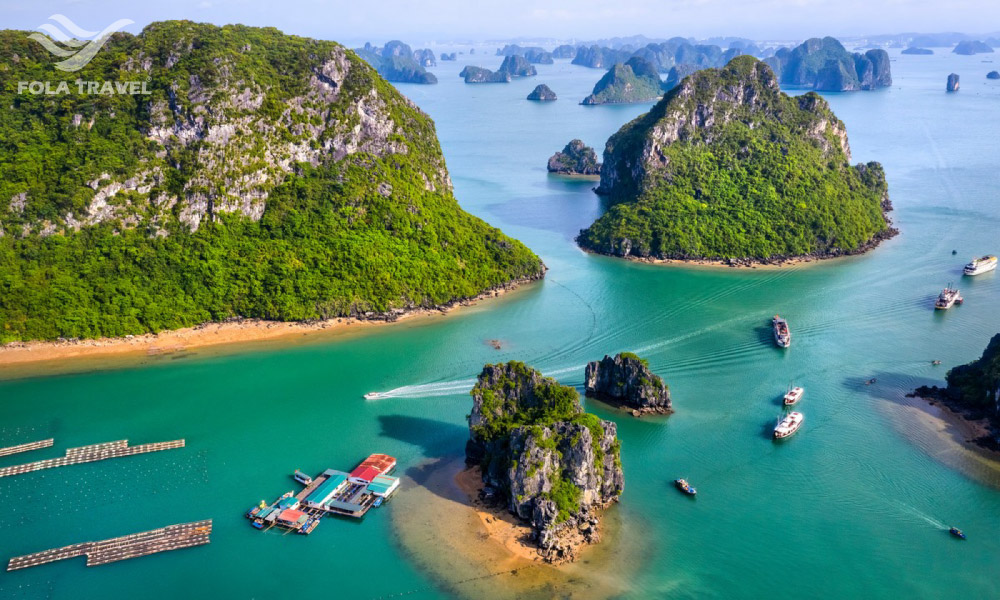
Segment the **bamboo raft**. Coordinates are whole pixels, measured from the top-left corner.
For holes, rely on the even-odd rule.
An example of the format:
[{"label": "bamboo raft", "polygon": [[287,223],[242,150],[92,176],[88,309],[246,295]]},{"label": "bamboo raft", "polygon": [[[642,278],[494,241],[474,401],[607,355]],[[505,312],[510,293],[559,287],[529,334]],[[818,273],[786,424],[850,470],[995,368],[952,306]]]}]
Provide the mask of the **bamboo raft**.
[{"label": "bamboo raft", "polygon": [[208,544],[212,528],[212,520],[199,521],[174,525],[97,542],[86,542],[12,558],[8,564],[7,571],[13,571],[80,556],[87,556],[87,567],[100,565],[161,552]]},{"label": "bamboo raft", "polygon": [[49,438],[51,439],[42,440],[8,447],[0,448],[0,457],[2,457],[33,450],[50,447],[54,445],[54,438]]},{"label": "bamboo raft", "polygon": [[185,447],[185,439],[177,440],[129,446],[127,440],[121,440],[67,449],[64,457],[42,460],[30,463],[0,468],[0,477],[12,476],[45,469],[122,457],[145,453]]}]

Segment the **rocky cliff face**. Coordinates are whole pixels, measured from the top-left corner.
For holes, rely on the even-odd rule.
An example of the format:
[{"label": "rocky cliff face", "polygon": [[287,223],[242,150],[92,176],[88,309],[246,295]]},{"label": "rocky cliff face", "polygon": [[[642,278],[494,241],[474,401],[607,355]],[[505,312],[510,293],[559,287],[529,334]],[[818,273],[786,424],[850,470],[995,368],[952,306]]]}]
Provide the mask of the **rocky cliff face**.
[{"label": "rocky cliff face", "polygon": [[594,68],[609,68],[617,63],[623,63],[630,58],[632,52],[625,50],[617,50],[595,45],[589,47],[583,46],[579,46],[571,64]]},{"label": "rocky cliff face", "polygon": [[574,139],[569,142],[561,152],[557,152],[548,160],[547,167],[548,171],[554,173],[577,175],[599,175],[601,167],[594,149],[585,145],[580,139]]},{"label": "rocky cliff face", "polygon": [[555,48],[552,53],[553,57],[559,59],[571,59],[575,57],[578,49],[572,45],[564,44]]},{"label": "rocky cliff face", "polygon": [[470,436],[466,449],[467,463],[481,467],[486,495],[498,499],[512,513],[531,524],[540,553],[547,561],[558,562],[574,559],[579,544],[598,541],[598,510],[618,500],[624,486],[615,424],[583,412],[576,391],[540,374],[521,362],[485,366],[472,392],[473,408],[469,418]]},{"label": "rocky cliff face", "polygon": [[781,84],[810,87],[818,91],[847,91],[872,90],[890,86],[892,82],[888,54],[885,50],[877,49],[870,50],[863,54],[848,52],[839,41],[831,37],[809,39],[790,51],[783,49],[765,61],[778,75]]},{"label": "rocky cliff face", "polygon": [[587,395],[618,405],[630,410],[634,416],[649,413],[667,414],[673,411],[668,387],[659,376],[650,372],[647,362],[632,353],[620,353],[614,357],[606,356],[601,360],[588,363],[585,370],[585,387]]},{"label": "rocky cliff face", "polygon": [[655,66],[643,58],[637,57],[632,57],[622,64],[615,64],[595,86],[592,93],[581,102],[585,105],[608,104],[643,102],[654,100],[662,94],[662,84]]},{"label": "rocky cliff face", "polygon": [[555,101],[557,97],[554,91],[544,84],[540,84],[534,88],[534,90],[527,96],[527,100],[547,102],[548,101]]}]

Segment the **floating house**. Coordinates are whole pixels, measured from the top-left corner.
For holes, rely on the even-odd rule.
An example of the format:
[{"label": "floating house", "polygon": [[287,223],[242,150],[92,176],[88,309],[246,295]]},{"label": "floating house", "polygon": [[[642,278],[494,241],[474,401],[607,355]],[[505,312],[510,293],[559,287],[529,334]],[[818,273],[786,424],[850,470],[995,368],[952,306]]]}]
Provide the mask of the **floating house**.
[{"label": "floating house", "polygon": [[333,469],[327,469],[313,479],[296,469],[293,478],[306,486],[298,494],[288,492],[269,505],[264,502],[248,511],[246,515],[257,529],[267,529],[275,525],[304,534],[312,533],[322,516],[333,514],[360,518],[372,508],[378,507],[399,488],[400,479],[389,475],[396,465],[396,459],[386,454],[372,454],[349,473]]}]

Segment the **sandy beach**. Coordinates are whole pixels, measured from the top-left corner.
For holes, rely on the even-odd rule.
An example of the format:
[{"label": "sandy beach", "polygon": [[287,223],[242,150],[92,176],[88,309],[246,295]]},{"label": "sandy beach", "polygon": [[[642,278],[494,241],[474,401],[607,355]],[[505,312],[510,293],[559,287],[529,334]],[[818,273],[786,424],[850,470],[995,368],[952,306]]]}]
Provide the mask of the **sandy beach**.
[{"label": "sandy beach", "polygon": [[439,319],[454,313],[463,307],[473,306],[527,287],[529,280],[490,290],[475,298],[455,302],[445,307],[409,310],[393,316],[393,320],[377,319],[337,318],[319,321],[291,322],[245,319],[216,323],[207,323],[192,327],[118,338],[83,339],[79,340],[14,342],[0,346],[0,376],[24,376],[87,369],[108,361],[114,361],[119,364],[141,363],[146,359],[183,353],[197,349],[212,348],[221,352],[237,351],[270,343],[278,345],[308,338],[317,340],[356,333],[405,321],[410,322]]}]

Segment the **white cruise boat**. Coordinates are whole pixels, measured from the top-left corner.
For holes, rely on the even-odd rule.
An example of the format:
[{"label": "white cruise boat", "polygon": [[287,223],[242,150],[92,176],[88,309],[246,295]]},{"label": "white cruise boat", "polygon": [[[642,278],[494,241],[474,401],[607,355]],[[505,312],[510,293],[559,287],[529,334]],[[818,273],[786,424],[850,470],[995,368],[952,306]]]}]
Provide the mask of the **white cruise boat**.
[{"label": "white cruise boat", "polygon": [[785,348],[789,347],[791,342],[791,337],[789,328],[786,320],[777,315],[775,315],[772,321],[774,336],[776,344],[780,347]]},{"label": "white cruise boat", "polygon": [[967,275],[973,276],[995,270],[997,268],[998,260],[996,256],[992,255],[986,255],[982,257],[974,259],[964,267],[964,274]]},{"label": "white cruise boat", "polygon": [[387,397],[387,393],[377,392],[371,392],[364,395],[364,399],[369,400],[374,400],[381,399]]},{"label": "white cruise boat", "polygon": [[774,439],[781,439],[786,438],[794,434],[801,426],[804,420],[804,414],[797,412],[790,412],[776,425],[773,435]]},{"label": "white cruise boat", "polygon": [[784,396],[784,405],[788,406],[796,404],[802,397],[804,393],[804,389],[801,387],[791,387]]},{"label": "white cruise boat", "polygon": [[950,284],[942,290],[935,302],[935,309],[945,310],[950,308],[956,304],[961,304],[963,300],[958,289],[954,287],[953,289]]}]

